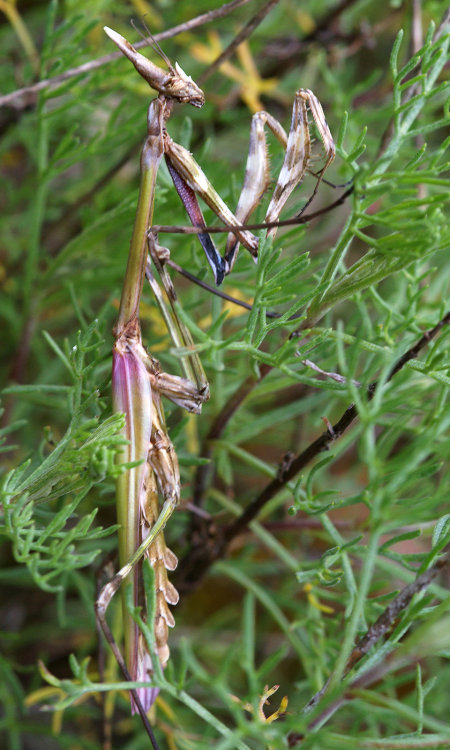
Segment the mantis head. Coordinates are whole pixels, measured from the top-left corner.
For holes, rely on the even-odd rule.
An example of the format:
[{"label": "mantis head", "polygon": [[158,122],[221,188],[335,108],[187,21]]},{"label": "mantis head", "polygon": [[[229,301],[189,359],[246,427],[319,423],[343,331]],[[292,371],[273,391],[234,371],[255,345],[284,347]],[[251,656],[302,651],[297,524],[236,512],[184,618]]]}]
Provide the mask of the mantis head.
[{"label": "mantis head", "polygon": [[168,98],[174,99],[182,103],[189,103],[197,107],[201,107],[205,100],[204,94],[191,77],[187,75],[176,62],[174,67],[165,54],[158,50],[167,64],[168,71],[163,70],[142,55],[121,35],[108,27],[104,27],[105,32],[119,48],[125,56],[129,58],[139,73],[154,90]]}]

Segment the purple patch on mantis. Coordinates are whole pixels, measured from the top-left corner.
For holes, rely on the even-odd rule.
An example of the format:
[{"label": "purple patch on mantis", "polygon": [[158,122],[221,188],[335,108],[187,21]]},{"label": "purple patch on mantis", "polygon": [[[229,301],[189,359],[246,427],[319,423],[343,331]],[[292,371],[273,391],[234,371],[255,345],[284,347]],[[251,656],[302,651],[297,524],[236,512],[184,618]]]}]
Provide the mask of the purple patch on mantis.
[{"label": "purple patch on mantis", "polygon": [[[113,362],[112,385],[114,411],[125,413],[126,421],[124,436],[130,441],[125,449],[127,462],[142,461],[140,465],[129,470],[129,501],[137,506],[134,512],[139,513],[139,505],[143,495],[147,456],[150,444],[152,425],[152,395],[150,378],[144,362],[146,355],[140,342],[129,343],[123,338],[116,343],[113,352]],[[152,663],[143,638],[136,623],[130,621],[126,649],[125,661],[132,681],[147,682],[152,670]],[[150,709],[160,690],[149,683],[149,687],[137,688],[137,694],[146,712]],[[140,575],[139,566],[135,566],[132,574],[134,578],[134,593],[133,602],[136,607],[139,603],[138,596]],[[132,541],[135,549],[140,543],[142,538],[137,538]],[[137,712],[135,702],[131,699],[132,714]],[[123,528],[126,524],[126,520],[117,518]]]},{"label": "purple patch on mantis", "polygon": [[[205,227],[206,224],[195,193],[189,185],[187,184],[176,170],[166,154],[166,163],[176,189],[184,206],[193,226],[198,227]],[[216,283],[219,287],[225,277],[226,266],[225,262],[219,254],[209,234],[205,232],[197,234],[208,260],[214,273]]]},{"label": "purple patch on mantis", "polygon": [[[132,675],[132,679],[138,682],[145,682],[149,681],[149,675],[152,671],[152,663],[142,636],[139,644],[142,646],[138,650],[138,660],[136,674]],[[155,701],[159,693],[159,688],[150,685],[146,687],[137,688],[136,691],[139,699],[145,712],[149,710]],[[135,702],[131,696],[131,709],[133,714],[138,712]]]},{"label": "purple patch on mantis", "polygon": [[[148,712],[154,703],[160,691],[160,689],[156,687],[151,687],[147,688],[138,688],[137,693],[142,705],[145,712]],[[131,699],[131,709],[133,715],[139,712],[132,697]]]}]

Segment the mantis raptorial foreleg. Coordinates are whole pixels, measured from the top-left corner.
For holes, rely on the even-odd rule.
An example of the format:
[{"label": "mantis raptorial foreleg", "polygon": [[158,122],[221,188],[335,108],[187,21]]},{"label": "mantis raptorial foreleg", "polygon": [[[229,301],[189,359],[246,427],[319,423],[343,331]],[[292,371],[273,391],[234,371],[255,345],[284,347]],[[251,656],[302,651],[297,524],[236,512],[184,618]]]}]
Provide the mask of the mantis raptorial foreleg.
[{"label": "mantis raptorial foreleg", "polygon": [[[270,223],[278,220],[281,211],[292,192],[302,181],[306,172],[310,171],[311,141],[307,114],[310,109],[326,155],[325,163],[317,174],[316,186],[305,207],[310,204],[316,194],[324,173],[335,157],[335,146],[320,103],[311,90],[299,89],[295,95],[290,130],[288,135],[278,121],[265,111],[257,112],[252,118],[249,150],[243,187],[235,214],[231,213],[188,151],[165,135],[164,145],[165,157],[177,189],[193,224],[197,226],[204,226],[204,220],[194,197],[186,191],[186,186],[194,193],[198,194],[225,224],[236,226],[236,219],[239,226],[245,225],[271,183],[265,133],[266,124],[285,150],[285,158],[264,221]],[[256,260],[258,246],[256,238],[246,230],[236,229],[228,235],[224,261],[224,275],[233,269],[240,241]],[[208,235],[199,236],[212,266],[217,268],[219,255]],[[267,231],[269,238],[276,235],[276,226]],[[222,275],[215,271],[216,282],[220,283]]]},{"label": "mantis raptorial foreleg", "polygon": [[[285,157],[265,217],[265,222],[270,223],[277,221],[286,202],[297,185],[301,183],[309,167],[311,155],[311,141],[307,115],[309,106],[326,154],[325,164],[317,174],[316,186],[306,205],[310,204],[317,191],[324,173],[335,157],[335,146],[319,101],[311,90],[299,89],[295,95],[290,129],[288,136],[278,121],[268,113],[263,111],[255,114],[252,119],[249,150],[243,187],[235,214],[242,224],[246,223],[257,206],[270,183],[269,162],[265,134],[266,124],[285,150]],[[230,271],[233,267],[239,246],[239,238],[233,233],[229,233],[227,240],[225,259]],[[275,237],[277,228],[273,227],[266,232],[269,237]]]}]

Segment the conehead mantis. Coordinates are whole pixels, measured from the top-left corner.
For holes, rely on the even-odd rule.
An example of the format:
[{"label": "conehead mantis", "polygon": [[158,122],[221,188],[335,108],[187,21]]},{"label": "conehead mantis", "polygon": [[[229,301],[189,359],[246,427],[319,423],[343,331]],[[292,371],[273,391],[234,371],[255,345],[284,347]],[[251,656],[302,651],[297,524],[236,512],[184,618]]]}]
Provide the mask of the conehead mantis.
[{"label": "conehead mantis", "polygon": [[[168,70],[161,69],[135,50],[123,36],[106,27],[105,31],[159,96],[149,104],[146,136],[141,158],[141,179],[138,204],[115,334],[113,357],[113,407],[126,415],[125,436],[129,442],[120,459],[122,463],[137,464],[120,475],[117,491],[120,559],[121,569],[103,589],[96,604],[99,621],[127,680],[146,682],[151,681],[152,661],[142,634],[133,620],[125,613],[125,661],[113,639],[106,621],[106,610],[114,594],[126,578],[131,579],[133,604],[145,606],[140,579],[140,563],[145,555],[154,568],[156,587],[155,637],[159,660],[164,667],[169,657],[167,634],[174,621],[169,606],[178,602],[178,594],[168,579],[166,570],[173,570],[177,562],[175,555],[166,548],[162,532],[180,497],[180,482],[177,458],[166,429],[161,399],[163,395],[189,411],[198,413],[209,396],[209,388],[190,334],[176,314],[175,293],[164,265],[168,252],[159,246],[151,230],[157,172],[163,155],[175,186],[193,224],[202,230],[206,225],[197,200],[198,194],[230,230],[223,258],[206,231],[198,234],[218,285],[234,266],[240,243],[257,259],[258,239],[244,226],[269,185],[269,170],[264,126],[268,126],[287,152],[266,215],[266,221],[276,221],[289,196],[310,169],[311,141],[308,123],[308,107],[311,112],[326,153],[325,163],[316,176],[317,182],[309,203],[315,194],[326,169],[334,158],[335,147],[319,101],[311,91],[302,88],[296,92],[289,135],[267,111],[253,115],[244,185],[235,214],[227,207],[189,152],[170,138],[165,127],[175,101],[201,107],[204,102],[203,92],[182,69],[165,58]],[[148,280],[176,346],[192,352],[182,360],[184,378],[163,373],[157,361],[143,348],[139,318],[139,307],[145,275]],[[158,690],[150,685],[132,692],[132,709],[144,715],[155,699]],[[163,288],[156,281],[151,264],[157,269]],[[277,228],[271,228],[267,233],[273,237]],[[164,500],[160,511],[158,502],[159,495]]]},{"label": "conehead mantis", "polygon": [[[162,372],[158,362],[143,348],[139,318],[139,306],[146,269],[149,244],[147,231],[152,219],[157,171],[163,154],[163,130],[174,99],[199,106],[204,100],[202,92],[179,68],[170,68],[168,74],[144,58],[143,67],[135,66],[161,95],[149,105],[146,137],[141,156],[141,179],[138,203],[115,335],[113,354],[113,409],[126,415],[125,436],[129,442],[119,461],[123,463],[138,463],[121,475],[117,487],[117,513],[120,526],[119,538],[120,570],[103,589],[96,603],[98,619],[126,677],[134,681],[148,682],[152,671],[152,661],[145,642],[135,622],[125,612],[125,662],[113,639],[106,621],[106,611],[112,597],[123,581],[132,573],[133,605],[144,605],[139,562],[145,554],[154,568],[157,589],[155,623],[156,645],[160,662],[164,666],[168,659],[167,630],[175,623],[168,605],[178,602],[178,594],[167,578],[167,570],[173,570],[177,563],[176,557],[165,545],[161,532],[179,499],[180,482],[177,458],[165,426],[161,394],[190,411],[198,412],[209,395],[209,389],[198,357],[194,352],[184,364],[186,379]],[[193,346],[189,333],[168,309],[163,295],[149,266],[147,274],[158,301],[162,307],[176,345]],[[150,708],[158,691],[150,686],[132,692],[132,710],[142,714]],[[164,281],[165,274],[157,255],[158,246],[153,241],[152,250]],[[163,506],[159,512],[158,495],[163,496]],[[120,36],[108,29],[109,34],[115,41]]]}]

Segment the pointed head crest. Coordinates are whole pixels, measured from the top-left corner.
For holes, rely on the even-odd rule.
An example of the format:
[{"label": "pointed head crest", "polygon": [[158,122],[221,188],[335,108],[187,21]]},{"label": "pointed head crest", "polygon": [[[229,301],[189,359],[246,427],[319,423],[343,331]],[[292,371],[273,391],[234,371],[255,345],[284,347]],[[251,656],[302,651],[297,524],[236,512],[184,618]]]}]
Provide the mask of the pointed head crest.
[{"label": "pointed head crest", "polygon": [[108,27],[104,27],[105,32],[119,48],[124,55],[129,58],[139,73],[155,91],[163,95],[183,103],[189,103],[197,107],[201,107],[205,100],[204,94],[191,77],[186,74],[177,63],[173,65],[154,39],[152,45],[164,59],[168,67],[168,71],[163,70],[142,55],[121,35]]}]

